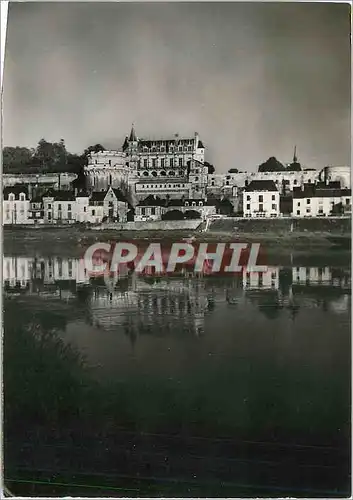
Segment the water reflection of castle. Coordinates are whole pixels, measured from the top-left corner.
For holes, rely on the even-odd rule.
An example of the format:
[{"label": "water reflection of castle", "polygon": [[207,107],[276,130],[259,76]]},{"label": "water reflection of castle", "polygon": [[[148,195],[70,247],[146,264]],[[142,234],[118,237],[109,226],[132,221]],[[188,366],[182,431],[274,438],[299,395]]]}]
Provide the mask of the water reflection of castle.
[{"label": "water reflection of castle", "polygon": [[111,329],[119,325],[124,326],[126,332],[131,338],[143,334],[165,334],[177,326],[198,335],[202,334],[206,315],[211,313],[220,296],[231,305],[247,301],[255,303],[261,308],[264,304],[297,311],[300,306],[319,304],[320,290],[325,292],[325,306],[335,312],[345,312],[349,309],[351,280],[350,272],[334,268],[304,267],[283,268],[271,267],[264,273],[256,273],[245,271],[237,277],[227,278],[212,278],[212,286],[207,278],[197,277],[178,277],[172,278],[140,277],[123,270],[119,276],[109,277],[91,280],[85,269],[83,260],[56,257],[52,258],[38,258],[3,256],[3,281],[5,293],[11,294],[18,293],[70,300],[78,300],[81,290],[85,288],[86,306],[90,323],[100,328]]}]

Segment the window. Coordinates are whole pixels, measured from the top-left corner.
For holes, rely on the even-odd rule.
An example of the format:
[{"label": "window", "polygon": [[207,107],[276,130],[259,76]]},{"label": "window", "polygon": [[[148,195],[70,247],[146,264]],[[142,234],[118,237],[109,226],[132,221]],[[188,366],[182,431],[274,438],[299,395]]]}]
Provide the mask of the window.
[{"label": "window", "polygon": [[83,207],[83,212],[86,212],[86,206]]},{"label": "window", "polygon": [[199,178],[197,177],[195,177],[195,182],[198,182]]},{"label": "window", "polygon": [[179,167],[183,167],[183,158],[179,158]]},{"label": "window", "polygon": [[174,160],[172,157],[170,160],[170,167],[173,167],[174,165]]},{"label": "window", "polygon": [[259,211],[262,212],[263,212],[263,204],[261,204],[263,203],[259,204]]},{"label": "window", "polygon": [[323,214],[323,208],[319,208],[318,212],[319,214]]},{"label": "window", "polygon": [[92,210],[92,216],[95,216],[95,210]]},{"label": "window", "polygon": [[144,216],[146,213],[146,209],[144,208],[141,209],[141,214]]},{"label": "window", "polygon": [[148,161],[149,160],[145,159],[144,158],[143,163],[144,168],[147,168],[148,166]]},{"label": "window", "polygon": [[294,180],[293,183],[295,185],[297,185],[297,180]]},{"label": "window", "polygon": [[72,218],[72,213],[70,212],[68,212],[68,219],[71,220]]},{"label": "window", "polygon": [[348,198],[346,198],[346,205],[349,205],[350,203],[350,199]]},{"label": "window", "polygon": [[182,146],[179,146],[178,149],[180,151],[182,151],[183,147],[182,149]]},{"label": "window", "polygon": [[51,204],[48,204],[48,209],[51,209],[52,208]]},{"label": "window", "polygon": [[275,195],[272,195],[272,200],[275,200]]},{"label": "window", "polygon": [[20,195],[20,201],[25,201],[25,195],[26,194],[22,193]]},{"label": "window", "polygon": [[188,148],[188,152],[189,150],[191,153],[192,149],[192,146],[188,146],[187,150]]},{"label": "window", "polygon": [[251,196],[249,195],[247,195],[247,199],[246,197],[247,201],[249,201],[251,200]]},{"label": "window", "polygon": [[263,195],[259,195],[259,202],[263,202]]},{"label": "window", "polygon": [[51,220],[51,213],[48,213],[48,220]]},{"label": "window", "polygon": [[151,215],[155,215],[156,214],[156,210],[153,206],[153,208],[151,208]]},{"label": "window", "polygon": [[201,200],[199,203],[199,206],[203,206],[203,204]]},{"label": "window", "polygon": [[310,213],[311,211],[310,207],[307,207],[306,212],[306,213]]},{"label": "window", "polygon": [[246,206],[247,210],[250,210],[250,204],[247,204]]},{"label": "window", "polygon": [[62,205],[60,204],[58,204],[58,210],[61,211],[62,209]]},{"label": "window", "polygon": [[307,204],[310,204],[310,199],[307,199]]},{"label": "window", "polygon": [[300,210],[297,210],[297,215],[300,215]]},{"label": "window", "polygon": [[152,160],[152,167],[155,168],[156,166],[157,161],[154,157]]},{"label": "window", "polygon": [[109,166],[111,166],[111,160],[109,160]]},{"label": "window", "polygon": [[300,207],[300,201],[298,201],[297,204],[298,207]]},{"label": "window", "polygon": [[165,147],[163,146],[161,146],[160,149],[161,152],[164,152],[165,151]]},{"label": "window", "polygon": [[161,160],[161,168],[164,168],[165,166],[165,160],[163,157]]},{"label": "window", "polygon": [[227,187],[229,185],[229,181],[226,181],[225,185],[226,183]]},{"label": "window", "polygon": [[277,205],[276,204],[272,204],[272,210],[277,210]]}]

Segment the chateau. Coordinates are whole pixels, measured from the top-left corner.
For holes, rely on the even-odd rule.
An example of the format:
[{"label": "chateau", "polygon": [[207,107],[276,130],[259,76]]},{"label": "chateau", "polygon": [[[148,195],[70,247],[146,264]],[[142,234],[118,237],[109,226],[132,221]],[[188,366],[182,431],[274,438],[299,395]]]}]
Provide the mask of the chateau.
[{"label": "chateau", "polygon": [[208,167],[204,165],[205,153],[205,148],[197,133],[192,137],[184,139],[176,136],[172,139],[146,140],[137,137],[134,127],[132,127],[130,135],[126,137],[121,150],[92,153],[85,171],[88,187],[97,191],[106,189],[110,185],[114,187],[128,187],[130,193],[133,198],[140,200],[149,195],[154,195],[171,198],[201,198],[205,197],[208,178]]}]

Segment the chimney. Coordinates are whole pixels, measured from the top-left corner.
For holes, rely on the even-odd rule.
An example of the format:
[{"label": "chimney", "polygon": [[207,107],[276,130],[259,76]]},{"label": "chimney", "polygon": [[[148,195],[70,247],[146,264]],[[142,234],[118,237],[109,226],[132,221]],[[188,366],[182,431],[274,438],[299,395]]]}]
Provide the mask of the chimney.
[{"label": "chimney", "polygon": [[76,199],[78,193],[78,189],[76,187],[74,190],[74,195]]},{"label": "chimney", "polygon": [[199,139],[199,135],[198,132],[196,132],[194,133],[195,143],[195,148],[199,147],[198,146]]},{"label": "chimney", "polygon": [[33,199],[32,198],[32,186],[30,182],[28,185],[28,190],[29,200]]}]

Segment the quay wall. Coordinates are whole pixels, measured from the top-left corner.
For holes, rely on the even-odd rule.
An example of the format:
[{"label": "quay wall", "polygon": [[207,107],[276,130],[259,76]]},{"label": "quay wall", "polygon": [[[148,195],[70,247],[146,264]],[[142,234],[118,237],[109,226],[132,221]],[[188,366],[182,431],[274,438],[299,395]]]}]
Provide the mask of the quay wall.
[{"label": "quay wall", "polygon": [[310,218],[289,218],[263,219],[253,219],[226,217],[228,218],[218,219],[211,221],[208,227],[208,232],[217,232],[239,234],[245,233],[248,234],[264,234],[269,233],[280,236],[290,233],[308,233],[351,234],[351,217]]},{"label": "quay wall", "polygon": [[108,223],[102,224],[98,226],[92,227],[92,230],[126,230],[130,231],[136,230],[140,231],[147,230],[159,231],[160,230],[164,231],[177,230],[196,230],[202,223],[198,220],[182,220],[178,221],[140,221],[121,223]]}]

